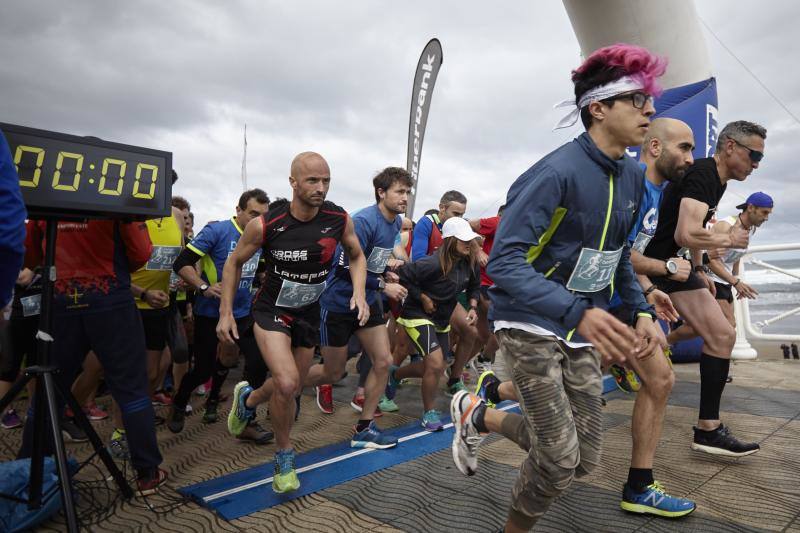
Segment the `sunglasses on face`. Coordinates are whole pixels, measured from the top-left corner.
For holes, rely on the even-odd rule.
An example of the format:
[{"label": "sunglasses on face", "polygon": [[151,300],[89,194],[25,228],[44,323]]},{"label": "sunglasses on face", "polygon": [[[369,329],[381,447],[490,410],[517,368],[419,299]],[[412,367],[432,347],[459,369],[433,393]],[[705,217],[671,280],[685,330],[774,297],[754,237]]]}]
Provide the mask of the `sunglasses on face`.
[{"label": "sunglasses on face", "polygon": [[652,96],[642,92],[637,92],[621,94],[602,100],[602,102],[609,102],[617,100],[630,99],[635,109],[643,109],[648,102],[652,104],[654,100]]},{"label": "sunglasses on face", "polygon": [[731,138],[736,144],[744,148],[749,151],[749,156],[752,162],[757,163],[761,161],[764,157],[764,153],[760,151],[755,150],[743,144],[735,139]]}]

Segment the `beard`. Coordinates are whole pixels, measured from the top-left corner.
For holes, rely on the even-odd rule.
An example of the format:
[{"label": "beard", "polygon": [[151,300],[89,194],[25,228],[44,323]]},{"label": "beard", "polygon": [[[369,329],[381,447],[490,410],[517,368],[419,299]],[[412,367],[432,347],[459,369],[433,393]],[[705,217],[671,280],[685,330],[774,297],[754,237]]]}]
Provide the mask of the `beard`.
[{"label": "beard", "polygon": [[679,163],[679,159],[671,156],[665,151],[656,159],[655,164],[656,169],[660,175],[670,182],[676,182],[681,180],[688,170],[688,167],[684,167]]}]

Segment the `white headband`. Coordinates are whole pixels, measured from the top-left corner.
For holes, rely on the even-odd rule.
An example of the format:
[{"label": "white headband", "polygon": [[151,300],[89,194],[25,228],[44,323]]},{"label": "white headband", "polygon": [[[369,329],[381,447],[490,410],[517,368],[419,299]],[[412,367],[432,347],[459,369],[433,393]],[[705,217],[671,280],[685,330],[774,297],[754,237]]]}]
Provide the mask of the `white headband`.
[{"label": "white headband", "polygon": [[576,106],[574,98],[565,100],[555,105],[554,108],[567,107],[573,107],[573,109],[558,122],[553,129],[555,130],[572,126],[576,123],[580,115],[580,110],[592,102],[602,100],[627,92],[644,89],[642,82],[630,76],[625,76],[617,80],[594,88],[586,92],[581,98]]}]

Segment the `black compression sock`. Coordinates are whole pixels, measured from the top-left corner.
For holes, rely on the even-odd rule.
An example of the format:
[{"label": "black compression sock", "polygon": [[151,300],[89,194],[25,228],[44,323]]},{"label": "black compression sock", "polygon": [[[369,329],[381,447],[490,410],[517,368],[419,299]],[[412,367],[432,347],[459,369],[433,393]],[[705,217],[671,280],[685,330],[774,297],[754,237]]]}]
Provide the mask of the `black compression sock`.
[{"label": "black compression sock", "polygon": [[701,390],[700,399],[699,420],[718,420],[721,396],[724,389],[729,371],[730,364],[730,360],[717,357],[702,353],[700,361]]},{"label": "black compression sock", "polygon": [[481,433],[489,433],[489,431],[486,427],[485,422],[485,415],[487,407],[482,401],[475,409],[475,411],[472,416],[474,425],[477,430]]},{"label": "black compression sock", "polygon": [[365,420],[361,419],[357,422],[356,427],[356,432],[360,432],[364,430],[369,426],[372,421],[370,420]]},{"label": "black compression sock", "polygon": [[654,483],[652,469],[634,468],[630,468],[629,471],[627,483],[630,488],[636,492],[642,492],[650,485]]}]

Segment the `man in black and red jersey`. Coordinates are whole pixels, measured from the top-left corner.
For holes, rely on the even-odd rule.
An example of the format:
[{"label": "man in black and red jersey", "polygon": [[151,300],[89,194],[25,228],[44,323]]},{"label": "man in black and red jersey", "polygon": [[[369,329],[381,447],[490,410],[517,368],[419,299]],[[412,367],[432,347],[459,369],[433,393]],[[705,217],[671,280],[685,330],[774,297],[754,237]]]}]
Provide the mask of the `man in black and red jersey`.
[{"label": "man in black and red jersey", "polygon": [[[103,367],[107,384],[121,411],[124,427],[127,433],[132,465],[137,471],[138,495],[153,494],[166,479],[167,474],[159,468],[162,458],[157,445],[154,422],[154,413],[149,394],[143,324],[131,293],[130,273],[142,267],[150,257],[152,247],[145,222],[124,223],[110,220],[91,220],[87,222],[59,222],[55,261],[58,277],[54,285],[52,333],[54,339],[52,348],[53,362],[61,371],[55,375],[63,390],[69,390],[86,355],[91,350],[95,352]],[[45,223],[32,221],[27,225],[26,266],[32,268],[42,265]],[[33,416],[28,416],[19,457],[29,457],[32,451]],[[47,438],[44,446],[49,447],[53,439]]]},{"label": "man in black and red jersey", "polygon": [[253,309],[254,331],[260,351],[273,376],[255,391],[245,380],[235,386],[227,427],[234,436],[241,432],[259,404],[270,401],[270,413],[277,444],[273,490],[280,493],[296,490],[300,486],[294,466],[294,455],[289,436],[295,413],[295,400],[310,366],[315,346],[319,345],[320,308],[318,300],[324,290],[336,247],[340,242],[348,256],[353,289],[350,308],[357,309],[360,326],[366,324],[369,317],[369,307],[365,299],[366,263],[352,221],[344,209],[325,200],[330,184],[330,169],[322,156],[313,152],[303,152],[293,159],[289,180],[293,191],[292,200],[275,205],[263,216],[251,221],[224,266],[220,314],[217,333],[221,340],[230,342],[239,337],[231,305],[243,266],[261,247],[266,267],[266,278],[256,297]]}]

